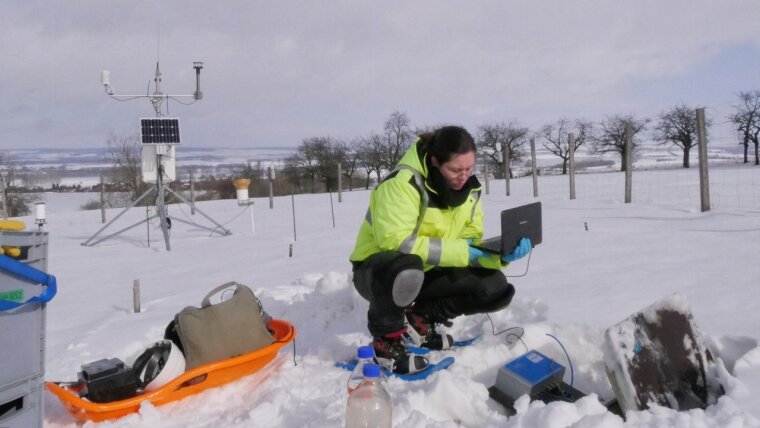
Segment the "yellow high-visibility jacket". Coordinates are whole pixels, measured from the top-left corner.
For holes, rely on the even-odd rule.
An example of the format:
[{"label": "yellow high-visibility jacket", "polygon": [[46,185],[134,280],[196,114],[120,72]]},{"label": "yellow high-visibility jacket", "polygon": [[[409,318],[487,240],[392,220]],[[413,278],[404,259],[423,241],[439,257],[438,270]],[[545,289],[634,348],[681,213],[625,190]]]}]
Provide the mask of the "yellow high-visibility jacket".
[{"label": "yellow high-visibility jacket", "polygon": [[472,266],[499,269],[505,266],[497,255],[486,255],[470,263],[468,239],[478,240],[482,238],[483,230],[482,223],[483,213],[480,201],[481,187],[476,178],[464,203],[455,207],[439,207],[434,201],[437,193],[427,181],[428,173],[425,160],[426,155],[419,139],[407,151],[399,162],[398,167],[373,190],[370,197],[370,205],[359,231],[355,246],[350,258],[352,262],[361,262],[377,252],[396,251],[421,256],[426,271],[436,266],[445,267],[463,267]]}]

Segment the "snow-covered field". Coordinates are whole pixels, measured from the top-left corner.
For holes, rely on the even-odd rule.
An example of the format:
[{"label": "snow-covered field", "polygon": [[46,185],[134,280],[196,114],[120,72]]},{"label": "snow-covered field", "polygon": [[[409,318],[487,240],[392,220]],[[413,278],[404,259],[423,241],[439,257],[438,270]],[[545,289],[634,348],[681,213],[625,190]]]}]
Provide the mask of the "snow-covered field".
[{"label": "snow-covered field", "polygon": [[[433,359],[453,354],[457,362],[449,369],[418,383],[390,379],[394,427],[515,427],[760,427],[760,333],[760,264],[755,260],[760,249],[760,199],[757,167],[741,166],[722,172],[729,184],[715,187],[712,196],[715,209],[701,214],[697,187],[694,191],[668,190],[672,185],[697,180],[697,169],[641,172],[634,175],[634,204],[623,204],[622,173],[579,175],[577,200],[567,200],[567,177],[542,177],[539,183],[544,216],[544,242],[527,258],[513,264],[506,270],[518,292],[509,308],[491,315],[497,331],[516,326],[524,328],[523,342],[564,364],[564,352],[546,333],[557,336],[567,349],[574,367],[574,386],[589,395],[574,404],[518,401],[518,415],[507,418],[503,408],[488,398],[487,388],[494,383],[497,367],[526,351],[522,344],[509,345],[503,335],[492,335],[492,325],[484,315],[457,318],[450,333],[459,338],[482,336],[473,346],[433,355]],[[351,357],[357,345],[370,341],[366,328],[366,302],[353,290],[348,256],[367,207],[368,191],[343,192],[341,204],[333,193],[334,225],[329,194],[295,196],[295,233],[290,197],[276,198],[271,210],[266,199],[257,199],[254,208],[255,233],[252,237],[250,215],[232,201],[203,202],[199,207],[235,233],[223,238],[175,221],[171,239],[172,251],[165,251],[156,223],[151,225],[149,246],[144,225],[92,248],[79,245],[101,227],[99,211],[65,211],[51,207],[46,229],[50,232],[49,271],[58,277],[59,294],[48,306],[46,380],[73,380],[82,363],[115,356],[129,363],[146,347],[162,337],[166,324],[185,306],[196,305],[212,287],[234,280],[252,287],[271,315],[291,321],[298,329],[296,365],[289,347],[282,351],[268,379],[255,375],[160,408],[144,405],[140,413],[100,425],[106,427],[341,427],[345,410],[347,372],[333,366],[335,360]],[[614,396],[605,375],[602,348],[604,330],[644,307],[677,291],[687,298],[699,326],[730,372],[722,381],[728,392],[711,408],[679,413],[662,407],[628,414],[625,420],[606,411],[599,401]],[[490,181],[490,194],[484,197],[487,235],[496,232],[500,209],[533,201],[530,177],[511,181],[511,196],[505,196],[504,181]],[[45,421],[49,427],[72,427],[76,424],[51,394],[46,394]],[[132,280],[141,281],[143,313],[132,313]],[[134,208],[121,218],[114,231],[140,220],[146,211]],[[179,217],[190,216],[188,207],[170,206],[170,214]],[[198,214],[192,219],[207,225]]]}]

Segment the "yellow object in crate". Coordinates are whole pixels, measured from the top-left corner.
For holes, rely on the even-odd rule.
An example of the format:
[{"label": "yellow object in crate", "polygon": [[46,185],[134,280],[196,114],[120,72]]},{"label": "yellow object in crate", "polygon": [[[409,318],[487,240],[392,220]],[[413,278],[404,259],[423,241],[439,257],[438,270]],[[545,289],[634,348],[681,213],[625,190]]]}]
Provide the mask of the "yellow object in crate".
[{"label": "yellow object in crate", "polygon": [[26,227],[24,222],[19,220],[0,220],[0,230],[11,230],[20,231],[25,229]]},{"label": "yellow object in crate", "polygon": [[[0,220],[0,230],[5,230],[20,231],[25,229],[26,227],[24,222],[19,220]],[[19,257],[21,253],[20,249],[17,247],[6,246],[2,246],[0,249],[0,255],[6,255],[12,257]]]},{"label": "yellow object in crate", "polygon": [[16,247],[2,246],[4,247],[0,247],[0,255],[4,254],[10,257],[19,257],[21,253],[21,252],[20,248]]}]

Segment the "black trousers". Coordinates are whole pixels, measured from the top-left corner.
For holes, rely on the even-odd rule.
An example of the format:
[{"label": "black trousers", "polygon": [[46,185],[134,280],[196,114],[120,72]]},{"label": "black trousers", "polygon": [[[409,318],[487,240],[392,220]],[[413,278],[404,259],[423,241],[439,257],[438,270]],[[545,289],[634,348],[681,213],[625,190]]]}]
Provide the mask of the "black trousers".
[{"label": "black trousers", "polygon": [[[426,272],[421,290],[414,302],[414,310],[434,322],[440,322],[460,316],[497,311],[508,306],[514,296],[515,290],[500,270],[466,267],[462,268],[436,267]],[[377,337],[401,330],[405,324],[404,308],[396,306],[392,298],[392,285],[396,275],[402,270],[412,268],[422,269],[422,262],[419,256],[393,252],[384,252],[375,254],[354,266],[353,282],[360,295],[369,301],[368,328],[373,337]]]}]

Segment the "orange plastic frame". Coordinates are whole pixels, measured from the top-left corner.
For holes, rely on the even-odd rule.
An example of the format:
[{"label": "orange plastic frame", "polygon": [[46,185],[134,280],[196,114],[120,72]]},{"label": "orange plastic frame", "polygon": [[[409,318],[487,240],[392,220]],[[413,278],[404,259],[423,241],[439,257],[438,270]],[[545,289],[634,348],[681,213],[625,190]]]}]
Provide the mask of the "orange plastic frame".
[{"label": "orange plastic frame", "polygon": [[118,418],[138,411],[142,402],[147,401],[157,407],[217,386],[223,385],[259,370],[273,360],[280,348],[294,340],[296,333],[295,327],[287,321],[274,319],[267,327],[274,332],[275,342],[264,348],[236,357],[203,365],[184,373],[159,389],[127,399],[106,403],[95,403],[79,397],[78,392],[79,388],[62,386],[54,382],[45,382],[46,389],[59,398],[67,412],[80,421],[99,421]]}]

